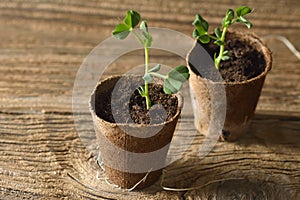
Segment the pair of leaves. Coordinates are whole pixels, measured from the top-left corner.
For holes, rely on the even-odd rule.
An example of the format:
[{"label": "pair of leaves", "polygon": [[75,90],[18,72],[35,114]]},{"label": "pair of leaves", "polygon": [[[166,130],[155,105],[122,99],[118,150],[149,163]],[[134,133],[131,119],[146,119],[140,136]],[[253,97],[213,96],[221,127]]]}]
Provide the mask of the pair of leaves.
[{"label": "pair of leaves", "polygon": [[183,65],[179,66],[178,66],[170,71],[167,75],[165,80],[164,81],[164,92],[167,94],[173,94],[178,92],[182,86],[185,81],[188,80],[190,75],[187,67]]},{"label": "pair of leaves", "polygon": [[[239,6],[235,11],[235,13],[234,12],[232,9],[228,9],[225,17],[223,18],[222,23],[222,27],[228,27],[235,22],[243,23],[244,24],[249,28],[253,27],[252,26],[252,23],[245,18],[244,16],[252,12],[252,11],[249,7],[245,6]],[[236,12],[237,17],[235,18],[234,19]]]},{"label": "pair of leaves", "polygon": [[244,24],[249,28],[253,27],[252,26],[252,23],[245,18],[244,16],[252,12],[252,11],[249,7],[245,6],[241,6],[236,9],[237,19],[236,21]]},{"label": "pair of leaves", "polygon": [[[126,38],[130,33],[139,23],[141,19],[141,17],[139,13],[133,10],[129,10],[126,15],[122,23],[118,24],[113,31],[112,34],[115,38],[120,39],[122,40]],[[142,35],[142,39],[138,38],[140,43],[145,46],[149,48],[152,44],[152,37],[148,30],[147,22],[144,20],[143,20],[140,25],[141,35]]]},{"label": "pair of leaves", "polygon": [[141,18],[139,13],[133,10],[128,10],[130,11],[127,11],[126,15],[122,23],[118,24],[115,28],[112,33],[112,35],[118,39],[122,39],[121,40],[126,38],[132,30],[134,28],[139,24]]},{"label": "pair of leaves", "polygon": [[[187,67],[183,65],[181,65],[176,67],[170,71],[168,73],[164,78],[164,89],[163,89],[166,94],[173,94],[178,92],[181,88],[184,82],[189,79],[190,73],[189,75],[189,71]],[[160,70],[160,65],[158,64],[153,68],[149,70],[149,73],[145,74],[143,78],[143,79],[149,83],[153,81],[153,76],[151,75],[157,76],[157,73],[154,73]],[[143,96],[143,89],[139,89],[140,94]]]}]

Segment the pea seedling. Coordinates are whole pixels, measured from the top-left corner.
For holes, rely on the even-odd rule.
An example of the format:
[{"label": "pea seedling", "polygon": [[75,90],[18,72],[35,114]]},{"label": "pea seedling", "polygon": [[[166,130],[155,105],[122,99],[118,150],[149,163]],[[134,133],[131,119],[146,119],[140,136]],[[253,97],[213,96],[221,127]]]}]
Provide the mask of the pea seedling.
[{"label": "pea seedling", "polygon": [[[112,34],[115,38],[123,40],[131,33],[135,36],[138,41],[142,44],[144,48],[145,64],[145,73],[143,77],[144,81],[144,86],[139,86],[138,90],[141,96],[145,98],[147,110],[151,109],[151,103],[149,95],[149,85],[153,80],[153,76],[154,76],[164,79],[164,92],[167,94],[173,94],[179,91],[183,84],[189,77],[189,72],[187,67],[183,65],[174,68],[166,75],[159,74],[158,72],[161,66],[159,64],[149,70],[149,49],[152,44],[152,37],[148,29],[147,23],[144,19],[140,24],[141,17],[139,13],[133,10],[129,10],[126,15],[122,23],[118,24],[113,31]],[[140,23],[139,29],[139,33],[138,34],[134,28]]]},{"label": "pea seedling", "polygon": [[[215,44],[221,47],[218,56],[217,56],[215,52],[214,58],[214,62],[217,70],[220,70],[220,62],[223,60],[227,60],[231,57],[228,56],[228,51],[225,50],[225,36],[229,26],[237,22],[244,24],[249,28],[253,27],[252,26],[252,23],[245,18],[244,16],[252,12],[252,11],[253,10],[246,6],[239,6],[235,11],[235,14],[234,12],[232,9],[228,9],[225,17],[223,18],[222,23],[222,32],[219,27],[215,28],[214,33],[214,35],[208,33],[209,26],[208,22],[204,19],[202,17],[200,14],[197,14],[193,24],[195,28],[193,32],[193,37],[197,39],[202,43],[204,44],[209,43],[211,39],[213,39]],[[236,18],[235,15],[236,12]]]}]

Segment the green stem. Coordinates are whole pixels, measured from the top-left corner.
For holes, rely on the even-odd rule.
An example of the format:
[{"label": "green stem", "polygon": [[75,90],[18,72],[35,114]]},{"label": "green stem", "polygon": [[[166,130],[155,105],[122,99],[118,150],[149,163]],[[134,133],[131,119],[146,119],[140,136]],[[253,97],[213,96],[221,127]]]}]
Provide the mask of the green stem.
[{"label": "green stem", "polygon": [[137,33],[132,29],[133,30],[130,30],[141,44],[144,45],[144,42],[143,41]]},{"label": "green stem", "polygon": [[223,32],[222,30],[221,40],[223,43],[223,45],[220,45],[220,51],[218,56],[215,60],[215,65],[217,70],[220,70],[220,63],[222,59],[225,48],[225,37],[228,27],[224,27]]},{"label": "green stem", "polygon": [[[143,41],[136,32],[132,29],[131,31],[140,43],[144,46],[145,58],[145,74],[148,74],[149,68],[149,50],[145,43]],[[151,107],[151,103],[149,95],[149,83],[145,80],[144,84],[145,84],[144,90],[145,88],[145,97],[144,95],[146,102],[146,107],[148,111]]]},{"label": "green stem", "polygon": [[167,76],[159,74],[159,73],[154,72],[150,72],[151,75],[164,79],[168,78],[167,77]]},{"label": "green stem", "polygon": [[[149,88],[148,83],[145,79],[145,92],[146,106],[148,111],[151,107],[151,103],[149,95]],[[145,54],[145,74],[148,74],[149,68],[149,50],[147,46],[144,46]]]},{"label": "green stem", "polygon": [[207,36],[214,40],[217,40],[218,38],[212,35],[208,34],[207,35]]}]

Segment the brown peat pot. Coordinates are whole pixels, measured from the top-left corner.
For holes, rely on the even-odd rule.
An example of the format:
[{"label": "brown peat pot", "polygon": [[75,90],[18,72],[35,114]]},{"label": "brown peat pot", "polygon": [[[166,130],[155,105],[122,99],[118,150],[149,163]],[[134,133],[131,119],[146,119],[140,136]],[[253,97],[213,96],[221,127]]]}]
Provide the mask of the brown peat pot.
[{"label": "brown peat pot", "polygon": [[[226,41],[234,40],[238,40],[240,44],[250,47],[256,51],[255,55],[246,55],[250,57],[255,66],[251,66],[251,69],[257,69],[259,64],[261,66],[257,75],[246,80],[238,81],[213,81],[199,74],[193,65],[196,65],[191,60],[197,60],[197,53],[195,49],[199,42],[195,41],[194,45],[187,57],[187,64],[191,73],[189,81],[192,99],[192,105],[193,105],[195,125],[198,131],[202,134],[207,135],[210,122],[211,118],[212,109],[211,104],[211,100],[212,98],[208,88],[213,89],[221,86],[225,89],[226,99],[226,115],[224,124],[220,138],[222,140],[229,141],[233,141],[237,139],[245,133],[250,121],[253,117],[264,82],[266,75],[271,69],[272,61],[271,52],[259,38],[259,37],[253,34],[237,32],[228,32],[226,36]],[[212,52],[219,49],[209,49],[208,46],[202,45],[212,57]],[[244,52],[237,52],[242,58]],[[260,55],[260,58],[255,56]]]},{"label": "brown peat pot", "polygon": [[119,79],[123,76],[112,76],[98,83],[91,96],[89,104],[95,128],[97,141],[102,161],[103,162],[106,175],[110,182],[122,188],[131,188],[137,185],[136,189],[141,189],[150,186],[159,179],[166,161],[167,154],[183,104],[182,96],[176,93],[176,96],[178,103],[176,114],[169,120],[163,123],[157,124],[143,125],[131,123],[114,123],[102,118],[100,114],[105,106],[110,106],[105,102],[105,98],[112,95],[114,89]]}]

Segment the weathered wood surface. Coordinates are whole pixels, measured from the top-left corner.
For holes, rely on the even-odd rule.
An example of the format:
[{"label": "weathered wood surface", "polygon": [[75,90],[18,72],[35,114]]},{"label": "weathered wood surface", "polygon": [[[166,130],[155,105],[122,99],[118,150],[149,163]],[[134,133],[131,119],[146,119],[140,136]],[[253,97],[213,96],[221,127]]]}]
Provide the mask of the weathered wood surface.
[{"label": "weathered wood surface", "polygon": [[[185,1],[181,0],[167,1],[131,1],[127,0],[91,1],[78,0],[74,1],[41,1],[35,0],[25,1],[0,1],[0,72],[1,76],[0,83],[0,199],[244,199],[255,197],[259,199],[299,199],[300,181],[300,62],[281,42],[272,39],[265,41],[273,52],[274,60],[273,68],[267,77],[257,110],[257,114],[246,136],[235,143],[219,142],[207,156],[200,160],[197,153],[204,138],[192,128],[192,114],[185,116],[186,129],[177,134],[177,139],[185,141],[185,134],[195,134],[195,139],[186,152],[181,152],[179,147],[172,148],[175,154],[183,154],[181,159],[168,166],[163,186],[177,188],[202,187],[191,191],[173,192],[161,190],[158,183],[142,192],[127,192],[116,189],[106,184],[92,154],[87,150],[78,136],[74,124],[72,110],[72,89],[77,70],[90,51],[99,43],[108,37],[114,26],[127,9],[135,9],[141,12],[144,17],[148,19],[151,26],[170,28],[189,35],[192,30],[191,23],[195,13],[200,12],[216,26],[228,6],[235,7],[244,1],[236,1],[230,4],[218,0],[204,1]],[[256,12],[251,17],[255,27],[251,30],[260,36],[271,34],[284,35],[300,50],[300,5],[298,0],[278,1],[254,1],[249,2],[249,6],[254,7]],[[135,66],[142,63],[141,53],[131,53],[111,65],[112,70],[128,64]],[[153,62],[161,62],[173,66],[185,61],[169,53],[154,52]],[[87,127],[87,131],[93,132],[93,127]],[[96,178],[97,171],[100,178]]]}]

